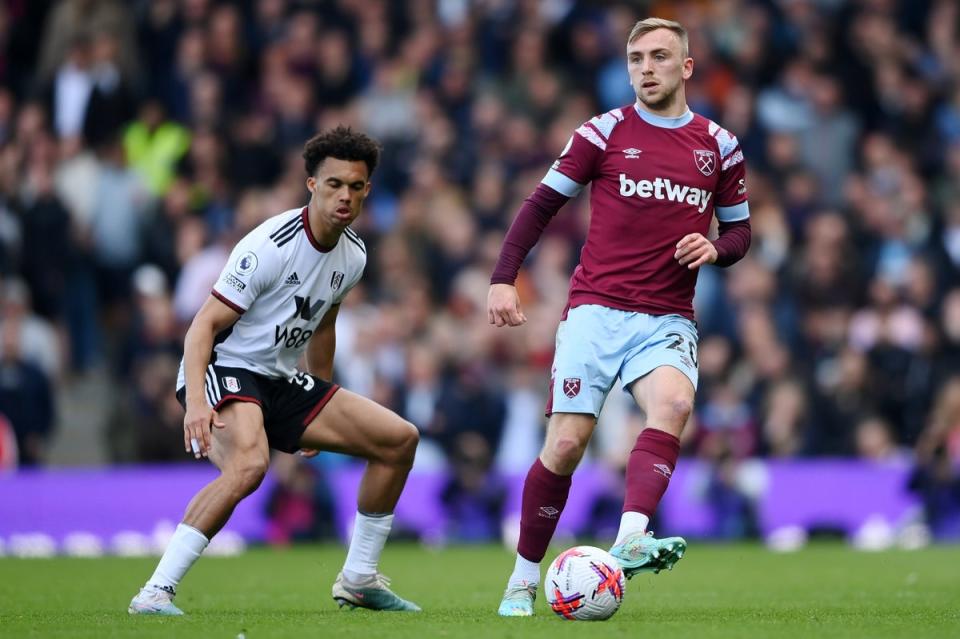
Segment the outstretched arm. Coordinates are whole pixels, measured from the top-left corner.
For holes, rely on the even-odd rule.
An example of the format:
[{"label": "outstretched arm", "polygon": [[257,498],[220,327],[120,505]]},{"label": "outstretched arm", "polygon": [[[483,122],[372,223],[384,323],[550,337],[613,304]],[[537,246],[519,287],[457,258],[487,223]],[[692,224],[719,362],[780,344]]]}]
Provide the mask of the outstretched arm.
[{"label": "outstretched arm", "polygon": [[238,312],[222,301],[214,294],[207,299],[193,320],[185,336],[184,351],[185,400],[186,412],[184,419],[184,443],[186,452],[190,453],[192,449],[192,440],[197,442],[198,448],[193,450],[195,457],[207,456],[210,445],[210,426],[223,427],[223,423],[219,421],[216,411],[208,404],[205,391],[206,369],[210,361],[214,340],[217,334],[234,324],[240,316]]},{"label": "outstretched arm", "polygon": [[[340,305],[336,304],[332,306],[322,318],[316,330],[308,343],[305,357],[309,373],[324,380],[331,381],[333,376],[333,367],[336,344],[336,336],[335,327]],[[319,453],[319,449],[303,448],[298,453],[304,457],[314,457]]]},{"label": "outstretched arm", "polygon": [[336,343],[336,335],[335,326],[340,307],[339,303],[331,307],[321,320],[314,334],[308,344],[306,354],[306,362],[310,373],[327,381],[333,380],[333,366]]},{"label": "outstretched arm", "polygon": [[547,225],[569,198],[541,183],[525,201],[507,234],[498,260],[491,278],[491,285],[488,295],[488,318],[490,323],[499,326],[517,326],[525,323],[526,318],[521,309],[517,292],[514,284],[521,265],[530,251],[536,244]]},{"label": "outstretched arm", "polygon": [[491,278],[491,284],[513,284],[521,266],[530,250],[535,246],[547,225],[569,198],[542,183],[526,198],[504,240],[500,255]]}]

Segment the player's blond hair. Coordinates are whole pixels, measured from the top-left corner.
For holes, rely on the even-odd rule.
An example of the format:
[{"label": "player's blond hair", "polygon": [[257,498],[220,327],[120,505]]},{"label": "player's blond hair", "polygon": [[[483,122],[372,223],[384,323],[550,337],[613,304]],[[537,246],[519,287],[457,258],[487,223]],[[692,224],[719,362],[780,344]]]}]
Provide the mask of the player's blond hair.
[{"label": "player's blond hair", "polygon": [[686,58],[689,57],[689,39],[686,29],[678,22],[661,18],[651,17],[639,21],[634,25],[628,37],[627,46],[640,37],[650,32],[660,29],[666,29],[671,31],[677,35],[680,41],[682,57]]}]

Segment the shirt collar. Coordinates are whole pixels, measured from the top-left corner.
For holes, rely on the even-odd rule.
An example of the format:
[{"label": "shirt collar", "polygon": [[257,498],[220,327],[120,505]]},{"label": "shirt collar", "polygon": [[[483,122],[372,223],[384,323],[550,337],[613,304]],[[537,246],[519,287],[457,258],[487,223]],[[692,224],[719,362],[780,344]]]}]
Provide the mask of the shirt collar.
[{"label": "shirt collar", "polygon": [[687,108],[684,114],[676,117],[667,117],[655,115],[641,108],[638,103],[634,103],[634,108],[641,119],[654,126],[671,129],[679,128],[689,123],[693,118],[694,113]]}]

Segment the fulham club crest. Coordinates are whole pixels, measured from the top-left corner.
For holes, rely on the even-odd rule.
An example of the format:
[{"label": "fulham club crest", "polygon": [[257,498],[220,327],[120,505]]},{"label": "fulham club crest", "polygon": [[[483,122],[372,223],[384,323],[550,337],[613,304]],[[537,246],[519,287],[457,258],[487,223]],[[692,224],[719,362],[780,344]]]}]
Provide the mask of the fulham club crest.
[{"label": "fulham club crest", "polygon": [[344,273],[339,271],[334,271],[331,277],[330,284],[333,291],[337,291],[341,287],[344,277]]},{"label": "fulham club crest", "polygon": [[227,376],[222,377],[223,387],[228,391],[234,393],[238,392],[240,389],[240,385],[237,377]]},{"label": "fulham club crest", "polygon": [[568,398],[574,398],[579,394],[581,387],[581,378],[565,378],[563,381],[563,391]]},{"label": "fulham club crest", "polygon": [[716,154],[710,150],[693,150],[695,162],[698,169],[703,175],[708,176],[712,175],[715,171],[717,163],[716,160]]}]

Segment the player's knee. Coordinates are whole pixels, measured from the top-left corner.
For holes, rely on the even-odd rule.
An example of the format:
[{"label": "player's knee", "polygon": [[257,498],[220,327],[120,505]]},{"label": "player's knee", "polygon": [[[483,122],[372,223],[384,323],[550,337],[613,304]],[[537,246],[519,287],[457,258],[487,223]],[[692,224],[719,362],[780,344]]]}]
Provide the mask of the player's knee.
[{"label": "player's knee", "polygon": [[571,464],[576,465],[584,453],[586,445],[586,441],[581,441],[575,437],[563,436],[553,441],[546,452],[548,459],[552,460],[559,467],[566,469]]},{"label": "player's knee", "polygon": [[259,487],[265,476],[269,465],[269,457],[262,455],[247,455],[240,459],[234,466],[231,473],[235,490],[241,498],[246,496],[254,492]]},{"label": "player's knee", "polygon": [[671,424],[682,425],[687,421],[693,409],[693,403],[692,399],[684,395],[679,395],[666,399],[662,404],[662,412],[664,416]]},{"label": "player's knee", "polygon": [[398,443],[392,448],[393,454],[392,464],[404,466],[412,466],[416,452],[420,437],[419,432],[415,425],[403,419],[398,429],[399,430]]}]

